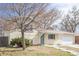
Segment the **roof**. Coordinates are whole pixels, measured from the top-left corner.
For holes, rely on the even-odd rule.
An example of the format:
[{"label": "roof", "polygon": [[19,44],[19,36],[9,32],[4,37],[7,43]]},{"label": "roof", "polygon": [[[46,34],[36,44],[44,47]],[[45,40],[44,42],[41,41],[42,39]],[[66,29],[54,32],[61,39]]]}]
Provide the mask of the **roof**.
[{"label": "roof", "polygon": [[74,33],[69,32],[61,31],[49,30],[39,30],[39,32],[45,33],[49,33],[60,34],[70,34],[74,35]]}]

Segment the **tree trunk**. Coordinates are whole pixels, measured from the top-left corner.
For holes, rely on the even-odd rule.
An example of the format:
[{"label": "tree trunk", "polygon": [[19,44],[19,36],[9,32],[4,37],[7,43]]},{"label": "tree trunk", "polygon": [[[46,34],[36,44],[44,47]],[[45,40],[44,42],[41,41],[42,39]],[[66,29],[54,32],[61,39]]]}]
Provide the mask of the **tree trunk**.
[{"label": "tree trunk", "polygon": [[22,40],[22,45],[24,51],[26,48],[24,36],[24,32],[22,31],[21,30]]}]

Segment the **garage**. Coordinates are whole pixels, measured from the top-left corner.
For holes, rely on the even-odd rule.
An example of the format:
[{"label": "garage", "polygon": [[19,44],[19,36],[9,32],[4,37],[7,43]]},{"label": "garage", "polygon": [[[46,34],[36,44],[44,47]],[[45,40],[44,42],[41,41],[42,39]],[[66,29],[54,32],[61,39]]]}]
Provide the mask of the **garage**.
[{"label": "garage", "polygon": [[75,44],[79,44],[79,36],[75,36]]},{"label": "garage", "polygon": [[61,41],[61,44],[67,44],[65,45],[69,44],[73,44],[74,43],[73,38],[74,40],[74,36],[72,35],[67,35],[69,34],[65,35],[61,35],[61,39],[60,37]]}]

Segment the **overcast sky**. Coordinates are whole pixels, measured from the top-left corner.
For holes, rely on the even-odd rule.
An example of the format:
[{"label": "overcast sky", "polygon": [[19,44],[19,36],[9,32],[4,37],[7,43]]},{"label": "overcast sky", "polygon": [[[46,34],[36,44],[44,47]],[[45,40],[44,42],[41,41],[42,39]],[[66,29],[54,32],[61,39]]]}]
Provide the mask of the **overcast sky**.
[{"label": "overcast sky", "polygon": [[[51,8],[58,8],[60,10],[64,11],[65,13],[74,6],[77,6],[79,9],[79,3],[53,3],[48,7]],[[7,3],[0,3],[0,7],[2,7],[8,5]],[[3,12],[0,13],[3,14]]]},{"label": "overcast sky", "polygon": [[[79,8],[79,3],[55,3],[50,5],[52,6],[50,7],[59,8],[57,9],[64,11],[62,12],[67,13],[67,11],[72,9],[73,6],[77,6],[75,7]],[[60,25],[58,23],[62,22],[60,21],[62,20],[58,20],[53,24],[56,25]],[[76,29],[76,32],[79,32],[79,25]]]},{"label": "overcast sky", "polygon": [[[63,11],[65,13],[67,13],[68,10],[72,9],[73,6],[77,6],[75,7],[79,8],[79,3],[52,3],[51,5],[50,3],[49,9],[52,8],[56,8]],[[8,4],[7,3],[1,4],[3,3],[0,3],[0,7],[7,6]],[[6,10],[2,11],[4,10],[0,11],[0,15],[3,16],[1,15],[6,16],[4,12]],[[61,20],[57,20],[54,24],[57,24],[61,22]],[[9,3],[9,5],[10,5],[10,4]]]},{"label": "overcast sky", "polygon": [[66,12],[72,8],[74,6],[78,7],[79,9],[79,3],[54,3],[50,5],[52,6],[50,7],[54,7],[60,9],[58,10],[62,10]]},{"label": "overcast sky", "polygon": [[[52,7],[55,8],[59,8],[57,9],[64,11],[62,12],[67,13],[67,11],[72,9],[73,6],[77,6],[75,7],[79,8],[79,3],[52,3],[50,7],[50,8]],[[61,20],[57,20],[54,24],[57,24],[61,22]]]}]

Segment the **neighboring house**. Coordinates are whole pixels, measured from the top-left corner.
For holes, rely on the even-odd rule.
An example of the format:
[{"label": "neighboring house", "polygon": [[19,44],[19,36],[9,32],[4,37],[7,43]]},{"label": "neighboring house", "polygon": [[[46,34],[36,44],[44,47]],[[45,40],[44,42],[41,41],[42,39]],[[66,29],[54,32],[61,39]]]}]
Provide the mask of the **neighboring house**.
[{"label": "neighboring house", "polygon": [[75,44],[79,44],[79,33],[76,33],[75,36]]}]

